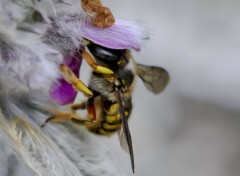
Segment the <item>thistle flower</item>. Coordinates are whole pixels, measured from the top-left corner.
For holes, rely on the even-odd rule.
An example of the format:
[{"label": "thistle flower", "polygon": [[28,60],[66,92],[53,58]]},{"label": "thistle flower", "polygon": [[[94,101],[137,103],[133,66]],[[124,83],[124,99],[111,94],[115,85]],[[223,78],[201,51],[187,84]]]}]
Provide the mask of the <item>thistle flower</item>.
[{"label": "thistle flower", "polygon": [[[77,93],[68,83],[64,81],[59,70],[59,65],[64,62],[71,68],[74,73],[78,75],[82,60],[81,55],[76,51],[80,48],[84,47],[83,38],[86,38],[96,43],[110,48],[123,49],[131,49],[139,50],[143,39],[147,38],[146,32],[135,23],[126,21],[117,20],[115,24],[111,27],[103,29],[92,25],[89,19],[90,16],[83,11],[78,0],[67,1],[59,0],[38,1],[32,0],[20,0],[16,1],[0,0],[0,7],[0,106],[0,127],[3,132],[1,136],[0,148],[4,158],[9,161],[4,168],[0,171],[1,175],[9,175],[10,172],[14,173],[19,167],[21,168],[17,175],[71,176],[90,175],[98,176],[105,175],[124,175],[118,168],[107,150],[84,129],[68,124],[59,124],[49,125],[42,129],[40,126],[48,117],[57,112],[66,110],[61,105],[72,103],[75,99]],[[14,152],[12,153],[8,147],[1,147],[1,146],[12,146]],[[16,163],[20,163],[18,168],[12,167]]]}]

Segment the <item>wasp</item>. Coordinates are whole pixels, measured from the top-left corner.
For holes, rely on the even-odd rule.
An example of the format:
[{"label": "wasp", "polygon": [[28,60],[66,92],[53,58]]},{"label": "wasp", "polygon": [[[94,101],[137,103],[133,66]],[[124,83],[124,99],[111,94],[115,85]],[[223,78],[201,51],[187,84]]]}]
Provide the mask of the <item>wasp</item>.
[{"label": "wasp", "polygon": [[169,80],[169,76],[167,71],[161,67],[147,66],[135,63],[131,55],[130,49],[110,49],[86,40],[86,46],[91,55],[85,51],[80,51],[83,57],[93,69],[91,76],[90,81],[88,86],[84,85],[70,69],[65,65],[61,65],[61,69],[66,80],[76,88],[89,96],[87,100],[81,103],[72,105],[72,110],[86,109],[88,113],[88,117],[84,118],[75,113],[57,114],[51,118],[47,119],[46,123],[50,121],[61,119],[69,119],[74,123],[85,126],[90,132],[101,135],[109,135],[117,131],[121,147],[130,154],[131,164],[134,173],[134,156],[131,136],[128,124],[128,120],[131,114],[132,108],[132,94],[137,76],[139,76],[149,91],[155,94],[162,92],[166,86]]}]

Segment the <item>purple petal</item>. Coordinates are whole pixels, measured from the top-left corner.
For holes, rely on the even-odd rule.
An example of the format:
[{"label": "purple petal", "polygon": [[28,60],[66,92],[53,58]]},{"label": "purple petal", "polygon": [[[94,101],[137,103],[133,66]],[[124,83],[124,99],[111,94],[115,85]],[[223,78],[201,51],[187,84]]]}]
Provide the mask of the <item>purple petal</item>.
[{"label": "purple petal", "polygon": [[[60,78],[57,83],[52,86],[49,93],[50,93],[51,98],[57,102],[58,104],[63,105],[71,103],[73,103],[76,97],[77,93],[77,91],[73,89],[73,87],[62,78]],[[70,67],[73,72],[77,75],[79,75],[80,66],[81,66],[82,59],[80,55],[76,55],[74,56],[70,56],[64,59],[64,63]]]},{"label": "purple petal", "polygon": [[81,29],[82,33],[85,38],[90,40],[93,42],[108,48],[119,49],[131,49],[140,50],[141,45],[143,41],[144,40],[149,38],[148,34],[145,29],[145,28],[140,27],[137,23],[128,21],[118,20],[117,20],[114,25],[108,28],[100,28],[93,26],[90,24],[86,24],[82,25]]}]

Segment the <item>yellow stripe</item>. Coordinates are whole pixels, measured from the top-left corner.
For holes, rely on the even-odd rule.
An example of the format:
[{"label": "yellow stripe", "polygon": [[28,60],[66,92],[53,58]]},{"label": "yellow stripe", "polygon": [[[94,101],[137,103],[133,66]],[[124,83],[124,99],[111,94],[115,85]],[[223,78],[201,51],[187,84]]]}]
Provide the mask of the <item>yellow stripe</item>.
[{"label": "yellow stripe", "polygon": [[[106,121],[109,123],[114,123],[119,121],[120,119],[120,114],[118,113],[117,115],[111,116],[110,115],[106,116]],[[125,116],[129,117],[127,116],[129,116],[129,112],[127,111],[125,111]]]},{"label": "yellow stripe", "polygon": [[86,120],[75,119],[71,119],[73,123],[82,125],[86,126],[84,125],[89,125],[93,123],[92,121]]},{"label": "yellow stripe", "polygon": [[117,103],[113,104],[112,104],[109,111],[111,112],[109,113],[113,113],[117,112],[119,107]]},{"label": "yellow stripe", "polygon": [[105,131],[104,129],[100,129],[99,128],[98,133],[104,135],[108,135],[112,133],[112,132]]},{"label": "yellow stripe", "polygon": [[106,116],[106,121],[109,123],[113,123],[119,120],[120,118],[120,114],[118,114],[114,116]]},{"label": "yellow stripe", "polygon": [[107,123],[103,123],[103,128],[107,130],[116,130],[120,128],[121,127],[121,123],[117,124],[111,125]]}]

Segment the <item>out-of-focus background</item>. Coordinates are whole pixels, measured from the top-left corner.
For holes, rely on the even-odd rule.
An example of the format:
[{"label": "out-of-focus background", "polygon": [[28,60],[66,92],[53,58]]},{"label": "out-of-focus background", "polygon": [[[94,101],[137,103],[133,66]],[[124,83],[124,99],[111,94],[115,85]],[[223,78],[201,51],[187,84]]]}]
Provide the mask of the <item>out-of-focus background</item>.
[{"label": "out-of-focus background", "polygon": [[[171,81],[167,88],[162,94],[155,96],[148,92],[139,79],[133,98],[134,102],[134,108],[130,123],[130,127],[133,139],[136,167],[136,176],[154,175],[159,176],[239,176],[240,172],[240,92],[240,37],[240,0],[150,0],[124,0],[114,1],[104,0],[103,3],[111,9],[116,18],[138,21],[148,27],[151,33],[151,39],[145,45],[141,52],[135,54],[136,61],[150,65],[158,65],[167,69],[171,77]],[[103,139],[117,159],[118,164],[131,176],[130,157],[121,150],[116,135],[109,139]]]}]

